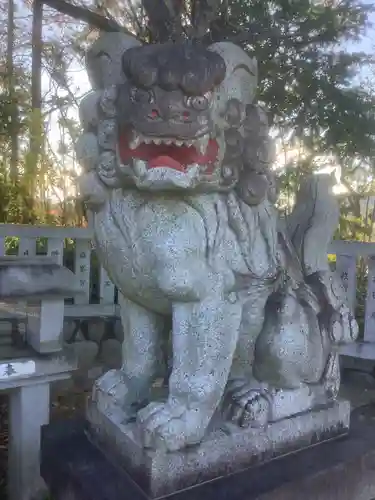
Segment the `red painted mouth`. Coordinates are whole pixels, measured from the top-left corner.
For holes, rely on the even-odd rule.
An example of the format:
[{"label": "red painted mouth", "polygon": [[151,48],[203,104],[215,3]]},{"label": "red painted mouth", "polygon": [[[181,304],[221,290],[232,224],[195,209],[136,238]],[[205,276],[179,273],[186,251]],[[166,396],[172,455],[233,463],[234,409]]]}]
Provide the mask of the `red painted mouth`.
[{"label": "red painted mouth", "polygon": [[149,169],[160,167],[167,167],[182,172],[186,172],[189,165],[196,164],[206,167],[205,173],[212,173],[219,149],[217,141],[213,139],[209,140],[205,154],[200,153],[194,146],[161,143],[161,144],[150,143],[148,144],[141,142],[137,148],[133,149],[129,148],[129,134],[125,132],[120,134],[119,139],[119,155],[123,163],[128,163],[131,158],[137,158],[147,162]]}]

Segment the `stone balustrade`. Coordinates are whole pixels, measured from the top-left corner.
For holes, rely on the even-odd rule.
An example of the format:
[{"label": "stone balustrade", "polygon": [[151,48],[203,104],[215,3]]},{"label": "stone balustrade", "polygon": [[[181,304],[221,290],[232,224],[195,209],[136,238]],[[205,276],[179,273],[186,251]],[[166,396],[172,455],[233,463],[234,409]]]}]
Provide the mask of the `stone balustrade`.
[{"label": "stone balustrade", "polygon": [[[9,225],[4,224],[0,226],[0,256],[12,253],[21,256],[45,255],[53,258],[59,263],[63,263],[75,273],[81,293],[74,298],[65,300],[64,309],[64,322],[63,339],[76,353],[81,366],[87,368],[99,364],[110,367],[115,366],[119,363],[119,348],[122,341],[122,334],[117,303],[117,293],[105,270],[98,264],[92,242],[92,230],[87,228]],[[364,324],[364,342],[345,347],[345,354],[375,359],[375,243],[344,241],[333,241],[330,252],[336,256],[336,267],[342,277],[351,306],[356,307],[357,293],[357,264],[362,258],[367,269],[367,292],[365,301]],[[15,348],[11,346],[16,323],[21,336],[26,314],[21,302],[18,307],[4,307],[0,302],[0,358],[13,357]]]}]

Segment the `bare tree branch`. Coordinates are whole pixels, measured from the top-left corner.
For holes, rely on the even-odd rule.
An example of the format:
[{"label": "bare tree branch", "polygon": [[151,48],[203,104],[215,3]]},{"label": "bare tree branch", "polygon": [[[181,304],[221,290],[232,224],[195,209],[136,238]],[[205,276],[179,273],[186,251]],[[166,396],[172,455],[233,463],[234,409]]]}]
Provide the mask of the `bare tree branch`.
[{"label": "bare tree branch", "polygon": [[137,30],[136,34],[138,36],[142,35],[144,30],[142,24],[141,20],[138,18],[136,10],[132,0],[127,0],[127,4],[129,9],[131,13],[131,22],[134,28],[136,25]]},{"label": "bare tree branch", "polygon": [[193,0],[192,7],[192,24],[194,28],[195,33],[195,37],[200,39],[206,34],[209,29],[212,22],[218,17],[220,9],[222,2],[221,0]]},{"label": "bare tree branch", "polygon": [[48,6],[55,9],[60,12],[80,21],[84,22],[101,30],[109,32],[123,32],[130,33],[125,28],[112,19],[109,19],[83,7],[73,5],[64,0],[43,0],[43,3]]}]

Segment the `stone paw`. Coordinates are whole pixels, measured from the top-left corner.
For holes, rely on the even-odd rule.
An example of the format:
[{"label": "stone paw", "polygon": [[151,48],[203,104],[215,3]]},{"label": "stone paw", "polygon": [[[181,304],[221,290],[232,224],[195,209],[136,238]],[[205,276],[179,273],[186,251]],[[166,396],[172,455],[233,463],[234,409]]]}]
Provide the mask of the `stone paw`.
[{"label": "stone paw", "polygon": [[252,387],[248,384],[245,383],[234,388],[227,393],[223,410],[224,418],[241,427],[264,427],[269,422],[270,408],[270,402],[266,394],[263,390]]},{"label": "stone paw", "polygon": [[93,402],[96,402],[97,406],[104,410],[113,406],[119,407],[127,412],[130,412],[134,402],[131,396],[125,376],[121,370],[110,370],[98,379],[95,382],[93,386],[92,397]]},{"label": "stone paw", "polygon": [[137,421],[142,431],[144,448],[161,449],[167,451],[176,451],[190,445],[199,443],[203,438],[209,419],[202,410],[197,408],[191,409],[180,403],[167,401],[166,403],[151,403],[147,406],[139,411],[137,417]]}]

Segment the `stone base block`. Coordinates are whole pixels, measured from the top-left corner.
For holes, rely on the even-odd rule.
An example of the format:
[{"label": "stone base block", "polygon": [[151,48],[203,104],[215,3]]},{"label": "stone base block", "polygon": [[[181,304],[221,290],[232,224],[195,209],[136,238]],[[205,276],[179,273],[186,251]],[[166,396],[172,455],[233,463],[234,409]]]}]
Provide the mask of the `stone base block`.
[{"label": "stone base block", "polygon": [[123,413],[114,407],[103,412],[93,401],[89,403],[87,417],[89,422],[88,435],[89,439],[126,470],[148,497],[155,498],[163,496],[227,475],[281,456],[342,435],[348,432],[350,419],[350,403],[343,400],[271,424],[265,429],[243,429],[227,423],[219,422],[215,425],[201,444],[179,452],[169,453],[162,451],[145,450],[142,446],[138,428],[135,423],[123,423]]},{"label": "stone base block", "polygon": [[[180,491],[168,496],[169,500],[300,500],[373,500],[375,496],[375,405],[364,408],[358,408],[352,413],[350,433],[341,439],[335,439],[279,458],[257,466],[249,467],[236,473],[203,483],[195,487]],[[150,497],[142,491],[130,475],[115,463],[115,457],[106,455],[87,438],[87,423],[80,421],[62,421],[50,424],[44,427],[42,435],[41,471],[54,499],[85,500],[146,500]]]}]

